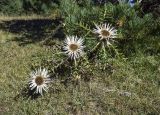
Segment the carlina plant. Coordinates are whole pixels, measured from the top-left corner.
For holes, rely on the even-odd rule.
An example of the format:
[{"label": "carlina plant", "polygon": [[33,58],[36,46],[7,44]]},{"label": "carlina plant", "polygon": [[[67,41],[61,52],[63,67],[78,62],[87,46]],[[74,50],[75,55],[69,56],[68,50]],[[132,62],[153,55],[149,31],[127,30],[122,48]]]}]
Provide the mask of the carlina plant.
[{"label": "carlina plant", "polygon": [[112,39],[117,37],[117,30],[109,24],[105,24],[107,23],[100,25],[96,25],[95,23],[96,29],[93,30],[93,31],[96,35],[97,33],[100,40],[100,43],[101,41],[106,42],[106,44],[107,46],[112,45],[111,42],[115,41]]},{"label": "carlina plant", "polygon": [[89,58],[92,58],[93,54],[93,53],[97,53],[99,49],[100,51],[101,47],[104,51],[104,55],[106,55],[106,51],[105,50],[106,46],[110,48],[113,48],[116,52],[115,46],[114,48],[113,43],[116,41],[113,39],[118,38],[117,28],[116,30],[114,27],[113,28],[111,24],[103,23],[105,24],[101,24],[99,25],[95,24],[96,27],[93,31],[93,33],[97,35],[98,39],[98,43],[97,44],[91,51],[89,55]]},{"label": "carlina plant", "polygon": [[[67,35],[62,45],[64,50],[62,53],[68,56],[66,57],[68,58],[63,58],[61,62],[56,66],[54,66],[54,70],[52,74],[56,73],[57,72],[59,68],[63,69],[66,62],[69,62],[67,66],[71,64],[74,64],[73,68],[71,67],[70,75],[76,76],[76,80],[80,78],[82,74],[78,74],[82,72],[80,72],[82,62],[83,61],[89,65],[88,62],[91,59],[99,55],[100,61],[104,61],[101,63],[105,63],[109,60],[108,56],[109,57],[113,58],[113,55],[119,56],[118,50],[117,50],[115,42],[117,42],[117,39],[121,38],[125,38],[124,39],[129,37],[128,41],[133,39],[134,40],[133,38],[137,36],[137,31],[138,30],[133,27],[139,28],[137,27],[141,24],[145,24],[142,19],[137,16],[135,11],[134,8],[130,8],[129,6],[121,4],[116,6],[111,5],[110,3],[108,6],[104,4],[104,8],[99,8],[97,9],[101,12],[99,13],[93,12],[91,7],[87,6],[90,8],[90,11],[87,10],[87,7],[85,10],[75,4],[69,2],[73,0],[68,0],[63,3],[61,7],[64,8],[64,12],[62,13],[64,16],[64,22],[59,26],[56,28],[63,27],[64,27],[64,34]],[[32,78],[29,85],[30,85],[30,89],[36,89],[36,93],[38,93],[42,94],[42,89],[46,90],[46,84],[49,82],[43,82],[46,80],[41,76],[45,76],[47,75],[46,71],[44,75],[44,70],[38,70],[39,72],[35,72],[31,76],[33,77]],[[127,36],[123,36],[121,37],[121,33],[127,34],[130,33],[136,33],[134,34],[130,34]],[[84,49],[86,45],[87,52],[85,53],[89,55],[85,55]],[[118,19],[118,25],[119,26],[115,27],[111,25],[116,25],[117,21]],[[137,18],[138,21],[132,20],[132,18]],[[95,10],[98,7],[93,7],[94,12]],[[92,38],[97,41],[91,41]],[[104,12],[105,10],[106,14],[104,15],[100,15],[105,13]],[[72,7],[68,7],[69,4]],[[98,17],[92,17],[93,15]],[[85,46],[84,44],[84,39],[85,40]],[[93,19],[94,20],[89,20],[89,19]],[[41,77],[39,75],[40,72]],[[129,44],[129,42],[126,43]],[[130,12],[132,13],[127,13]],[[128,16],[129,18],[126,17]],[[139,23],[142,22],[144,23]],[[130,36],[133,35],[135,36]],[[83,58],[82,60],[80,59]]]},{"label": "carlina plant", "polygon": [[51,82],[50,75],[48,73],[48,69],[47,71],[44,67],[44,69],[40,68],[36,70],[31,72],[30,75],[31,78],[29,80],[29,87],[31,91],[32,89],[33,93],[34,93],[43,95],[43,91],[46,91],[46,93],[48,88],[47,84]]},{"label": "carlina plant", "polygon": [[[63,66],[62,66],[65,62],[69,60],[71,64],[73,62],[74,62],[74,66],[72,72],[70,73],[74,76],[80,76],[78,70],[78,66],[77,62],[80,58],[85,56],[84,49],[85,48],[84,43],[84,39],[81,37],[76,36],[72,35],[73,36],[66,36],[65,40],[64,41],[63,48],[64,52],[63,53],[67,55],[67,59],[65,59],[59,64],[58,65],[55,69],[56,70],[58,68],[63,68]],[[97,35],[98,41],[97,45],[92,49],[91,50],[90,54],[95,53],[96,55],[97,51],[101,50],[101,47],[104,51],[104,57],[106,57],[106,53],[105,48],[107,46],[113,48],[114,48],[113,43],[115,41],[114,39],[118,37],[117,30],[108,23],[97,25],[96,23],[95,26],[96,28],[91,32]],[[43,90],[45,90],[46,92],[47,87],[47,83],[50,83],[47,81],[50,81],[48,74],[48,71],[44,69],[39,69],[31,74],[32,79],[30,80],[29,85],[31,90],[36,89],[35,92],[35,93],[39,93],[42,95]],[[82,28],[81,30],[83,30]],[[55,72],[57,71],[53,71]],[[52,74],[54,74],[53,72]],[[89,58],[90,60],[90,57]],[[79,80],[79,77],[78,78]]]},{"label": "carlina plant", "polygon": [[65,42],[64,43],[64,47],[63,47],[65,51],[65,52],[69,57],[72,61],[73,59],[75,63],[75,67],[77,65],[76,60],[77,59],[81,57],[84,53],[83,48],[84,50],[85,45],[84,47],[83,42],[84,42],[82,38],[78,38],[77,36],[67,36]]}]

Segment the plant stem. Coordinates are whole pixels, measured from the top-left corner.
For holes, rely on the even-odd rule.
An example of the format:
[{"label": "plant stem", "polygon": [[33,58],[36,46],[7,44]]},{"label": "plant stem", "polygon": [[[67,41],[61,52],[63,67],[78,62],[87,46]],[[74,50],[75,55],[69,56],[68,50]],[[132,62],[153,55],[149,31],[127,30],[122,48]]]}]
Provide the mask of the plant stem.
[{"label": "plant stem", "polygon": [[99,49],[102,43],[103,42],[98,42],[100,43],[96,43],[98,44],[93,48],[89,54],[89,57],[88,55],[89,59],[93,59],[93,58]]}]

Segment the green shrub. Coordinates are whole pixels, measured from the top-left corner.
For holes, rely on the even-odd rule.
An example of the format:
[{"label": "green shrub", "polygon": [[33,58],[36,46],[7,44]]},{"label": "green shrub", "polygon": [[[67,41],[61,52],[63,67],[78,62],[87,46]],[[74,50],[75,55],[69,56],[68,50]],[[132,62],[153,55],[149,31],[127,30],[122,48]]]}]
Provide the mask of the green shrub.
[{"label": "green shrub", "polygon": [[39,1],[35,0],[23,0],[23,7],[26,12],[31,11],[29,12],[39,13],[37,14],[41,13],[45,13],[45,14],[50,12],[50,11],[56,7],[57,7],[56,4],[57,3],[59,2],[55,0],[46,0],[48,1],[44,0],[37,0]]},{"label": "green shrub", "polygon": [[23,12],[24,11],[23,8],[23,4],[22,0],[1,0],[0,3],[0,12],[4,14],[19,14]]},{"label": "green shrub", "polygon": [[25,14],[23,13],[27,14],[34,13],[41,14],[45,14],[49,13],[53,9],[57,7],[58,1],[54,0],[46,0],[48,1],[42,0],[18,0],[12,1],[14,0],[4,0],[0,1],[0,12],[4,14],[11,14],[15,15],[16,14]]},{"label": "green shrub", "polygon": [[[87,1],[85,6],[82,7],[77,4],[74,0],[62,0],[60,10],[61,8],[62,17],[64,18],[65,28],[65,34],[68,35],[76,35],[81,36],[87,38],[91,38],[95,37],[93,34],[92,30],[95,28],[95,24],[110,23],[118,30],[119,36],[120,39],[117,39],[116,45],[119,50],[127,56],[133,53],[140,52],[146,52],[151,54],[156,53],[158,53],[160,48],[159,39],[159,35],[160,35],[158,30],[160,27],[159,19],[154,19],[153,14],[149,13],[144,14],[141,9],[140,5],[136,4],[134,7],[130,7],[128,4],[114,5],[110,3],[105,4],[102,6],[94,6],[92,1],[90,0]],[[91,46],[95,46],[94,42]]]}]

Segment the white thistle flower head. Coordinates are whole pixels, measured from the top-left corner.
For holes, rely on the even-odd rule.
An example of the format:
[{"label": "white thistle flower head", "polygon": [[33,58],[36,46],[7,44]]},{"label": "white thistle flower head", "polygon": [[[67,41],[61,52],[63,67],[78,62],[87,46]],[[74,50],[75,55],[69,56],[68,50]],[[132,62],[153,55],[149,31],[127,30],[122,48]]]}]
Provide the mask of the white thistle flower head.
[{"label": "white thistle flower head", "polygon": [[105,24],[107,23],[100,25],[95,25],[96,27],[97,28],[93,30],[94,33],[99,35],[100,40],[106,40],[108,45],[109,44],[111,43],[109,42],[110,40],[113,41],[115,41],[112,39],[117,37],[117,30],[109,24]]},{"label": "white thistle flower head", "polygon": [[65,52],[70,58],[75,60],[76,59],[83,55],[83,51],[84,47],[83,42],[84,42],[82,38],[78,38],[77,36],[67,36],[65,41],[64,44],[65,42],[63,49],[64,47]]},{"label": "white thistle flower head", "polygon": [[36,70],[32,72],[31,71],[30,77],[31,77],[29,81],[29,86],[30,90],[32,90],[36,88],[35,93],[37,93],[38,95],[38,93],[42,95],[43,94],[43,90],[46,91],[47,91],[48,88],[47,85],[50,81],[52,79],[48,78],[51,76],[48,75],[48,71],[46,69],[42,69],[40,68]]}]

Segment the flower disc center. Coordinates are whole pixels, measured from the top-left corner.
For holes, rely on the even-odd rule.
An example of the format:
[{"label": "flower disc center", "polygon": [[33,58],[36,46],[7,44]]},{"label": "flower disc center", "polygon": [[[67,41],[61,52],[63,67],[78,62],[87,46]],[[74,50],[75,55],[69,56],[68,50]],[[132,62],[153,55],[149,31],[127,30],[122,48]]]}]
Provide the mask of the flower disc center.
[{"label": "flower disc center", "polygon": [[80,47],[76,44],[70,44],[70,47],[69,45],[70,50],[75,51]]},{"label": "flower disc center", "polygon": [[38,85],[42,85],[44,81],[44,78],[41,76],[37,76],[35,80],[36,84]]},{"label": "flower disc center", "polygon": [[108,37],[110,34],[111,33],[106,30],[101,30],[102,37],[103,36]]}]

